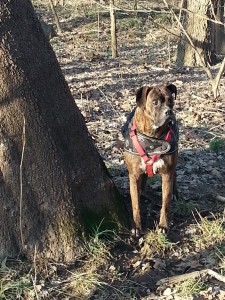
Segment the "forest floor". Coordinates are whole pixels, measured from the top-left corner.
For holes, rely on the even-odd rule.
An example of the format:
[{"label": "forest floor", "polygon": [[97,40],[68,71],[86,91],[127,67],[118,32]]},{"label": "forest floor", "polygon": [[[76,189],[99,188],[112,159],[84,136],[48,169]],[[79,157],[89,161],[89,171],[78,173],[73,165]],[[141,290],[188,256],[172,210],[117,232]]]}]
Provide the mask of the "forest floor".
[{"label": "forest floor", "polygon": [[[167,14],[158,12],[153,14],[144,13],[118,12],[118,58],[112,60],[110,48],[110,28],[109,15],[106,9],[101,9],[98,29],[97,12],[94,6],[81,6],[76,12],[66,7],[58,9],[63,33],[50,40],[76,103],[84,117],[88,128],[98,149],[118,188],[123,195],[129,210],[130,204],[128,174],[124,163],[122,150],[117,148],[117,136],[129,113],[135,105],[135,90],[144,85],[151,85],[173,83],[178,87],[178,95],[175,104],[175,111],[179,124],[180,131],[179,154],[177,177],[180,198],[176,203],[172,203],[171,214],[171,228],[167,238],[156,233],[155,228],[161,204],[161,188],[160,177],[156,176],[151,179],[142,200],[142,215],[146,235],[135,241],[127,234],[116,235],[109,241],[99,240],[101,233],[96,229],[93,240],[87,247],[87,252],[83,258],[76,259],[73,266],[52,266],[48,271],[49,275],[47,279],[39,276],[34,288],[29,288],[23,299],[146,299],[225,299],[225,234],[224,213],[225,191],[225,132],[225,77],[221,79],[219,88],[220,97],[214,101],[209,80],[201,68],[176,68],[175,60],[178,38],[159,27],[156,22],[179,36],[179,32]],[[35,7],[38,13],[47,23],[55,23],[52,15],[43,5]],[[189,279],[183,277],[176,282],[163,283],[158,281],[171,276],[191,274]],[[220,277],[205,272],[206,268],[215,271]],[[205,271],[201,273],[191,273],[196,271]]]}]

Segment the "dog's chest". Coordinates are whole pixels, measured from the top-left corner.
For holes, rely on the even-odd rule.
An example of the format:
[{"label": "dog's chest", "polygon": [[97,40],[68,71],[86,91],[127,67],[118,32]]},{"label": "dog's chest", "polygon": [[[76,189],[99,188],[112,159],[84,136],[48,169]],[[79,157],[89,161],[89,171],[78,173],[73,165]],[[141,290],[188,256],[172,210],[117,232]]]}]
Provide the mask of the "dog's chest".
[{"label": "dog's chest", "polygon": [[[153,171],[154,174],[158,173],[159,169],[162,168],[165,164],[163,159],[161,158],[160,158],[155,162],[154,162],[152,167]],[[146,173],[147,169],[146,171],[146,164],[142,158],[141,157],[140,168],[142,172],[142,173]]]}]

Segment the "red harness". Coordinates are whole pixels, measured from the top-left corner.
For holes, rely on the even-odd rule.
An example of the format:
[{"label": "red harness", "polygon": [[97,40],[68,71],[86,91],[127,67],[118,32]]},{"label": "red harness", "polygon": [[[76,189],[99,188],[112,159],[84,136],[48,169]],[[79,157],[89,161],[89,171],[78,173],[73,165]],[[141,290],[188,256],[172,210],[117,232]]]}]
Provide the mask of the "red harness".
[{"label": "red harness", "polygon": [[[130,132],[130,136],[132,139],[134,146],[141,157],[144,161],[146,165],[146,174],[147,172],[148,176],[152,176],[154,175],[153,170],[153,163],[159,159],[161,155],[162,154],[157,154],[150,156],[147,155],[147,154],[142,147],[139,141],[137,136],[136,125],[135,121],[133,121],[133,124]],[[166,135],[165,140],[169,143],[171,139],[172,135],[172,129],[170,128]]]}]

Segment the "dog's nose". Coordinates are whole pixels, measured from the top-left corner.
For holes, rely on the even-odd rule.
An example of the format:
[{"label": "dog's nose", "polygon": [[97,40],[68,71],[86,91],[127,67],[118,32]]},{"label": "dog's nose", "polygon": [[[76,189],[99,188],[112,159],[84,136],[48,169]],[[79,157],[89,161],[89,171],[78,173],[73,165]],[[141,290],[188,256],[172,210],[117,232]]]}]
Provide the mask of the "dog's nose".
[{"label": "dog's nose", "polygon": [[167,109],[165,113],[166,115],[167,116],[171,115],[172,111],[171,109]]}]

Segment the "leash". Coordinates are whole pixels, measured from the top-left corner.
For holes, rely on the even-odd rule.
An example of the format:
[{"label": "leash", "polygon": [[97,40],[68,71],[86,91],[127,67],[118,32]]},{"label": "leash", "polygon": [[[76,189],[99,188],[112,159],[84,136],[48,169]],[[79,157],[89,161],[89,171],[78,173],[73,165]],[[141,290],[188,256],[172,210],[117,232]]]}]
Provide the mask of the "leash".
[{"label": "leash", "polygon": [[[150,156],[145,152],[140,143],[137,136],[137,130],[135,121],[133,121],[132,127],[130,132],[130,136],[133,142],[133,144],[136,149],[138,153],[144,161],[146,165],[146,171],[148,175],[150,177],[154,175],[153,170],[153,163],[158,160],[161,156],[161,154],[157,154]],[[166,135],[165,140],[166,141],[169,143],[171,141],[172,135],[172,129],[170,128]]]}]

